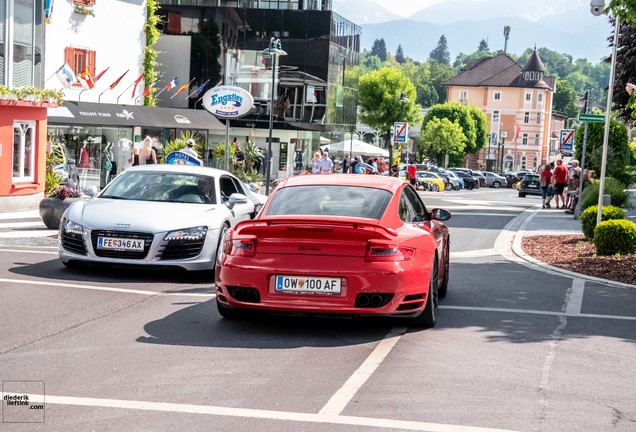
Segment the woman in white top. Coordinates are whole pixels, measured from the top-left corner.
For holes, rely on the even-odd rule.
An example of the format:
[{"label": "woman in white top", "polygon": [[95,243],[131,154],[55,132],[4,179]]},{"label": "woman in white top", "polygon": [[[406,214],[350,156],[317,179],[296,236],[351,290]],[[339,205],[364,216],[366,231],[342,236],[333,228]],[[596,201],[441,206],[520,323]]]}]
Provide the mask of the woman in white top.
[{"label": "woman in white top", "polygon": [[312,174],[319,174],[321,171],[321,161],[320,157],[321,157],[319,152],[316,152],[312,161],[311,166],[312,170]]}]

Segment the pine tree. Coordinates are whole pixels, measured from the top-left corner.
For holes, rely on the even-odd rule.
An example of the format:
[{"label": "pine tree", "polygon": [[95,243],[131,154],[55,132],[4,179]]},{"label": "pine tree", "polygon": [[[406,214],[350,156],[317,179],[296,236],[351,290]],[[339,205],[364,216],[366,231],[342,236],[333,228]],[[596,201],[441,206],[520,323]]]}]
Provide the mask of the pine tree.
[{"label": "pine tree", "polygon": [[371,51],[371,55],[374,55],[378,57],[383,62],[387,60],[387,52],[385,40],[383,38],[381,39],[376,39],[373,44]]},{"label": "pine tree", "polygon": [[446,36],[442,35],[439,40],[436,47],[429,53],[429,58],[436,61],[441,64],[448,65],[450,64],[450,53],[448,49],[447,41]]},{"label": "pine tree", "polygon": [[488,43],[486,40],[482,39],[479,44],[477,51],[480,52],[489,52],[490,50],[489,48]]},{"label": "pine tree", "polygon": [[400,45],[399,44],[395,55],[395,57],[396,61],[400,64],[404,64],[405,63],[405,59],[402,46]]},{"label": "pine tree", "polygon": [[619,112],[621,118],[628,122],[634,122],[632,115],[632,109],[626,106],[630,96],[626,90],[627,83],[636,84],[636,28],[634,24],[622,22],[618,40],[613,100],[615,107]]}]

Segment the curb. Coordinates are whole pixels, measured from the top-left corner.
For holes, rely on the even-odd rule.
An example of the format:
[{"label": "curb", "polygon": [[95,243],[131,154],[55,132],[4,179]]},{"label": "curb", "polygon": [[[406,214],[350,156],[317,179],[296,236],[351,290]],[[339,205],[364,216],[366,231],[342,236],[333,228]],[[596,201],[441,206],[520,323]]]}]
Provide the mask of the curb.
[{"label": "curb", "polygon": [[[521,219],[515,223],[520,225],[519,229],[512,237],[511,243],[507,244],[511,246],[511,251],[514,255],[513,261],[526,265],[544,272],[598,283],[619,288],[628,289],[636,289],[636,285],[629,284],[577,273],[547,264],[525,253],[521,246],[523,237],[525,236],[527,226],[537,213],[534,208],[539,206],[538,204],[529,208],[512,221],[513,222],[517,219]],[[503,250],[502,255],[506,256]]]}]

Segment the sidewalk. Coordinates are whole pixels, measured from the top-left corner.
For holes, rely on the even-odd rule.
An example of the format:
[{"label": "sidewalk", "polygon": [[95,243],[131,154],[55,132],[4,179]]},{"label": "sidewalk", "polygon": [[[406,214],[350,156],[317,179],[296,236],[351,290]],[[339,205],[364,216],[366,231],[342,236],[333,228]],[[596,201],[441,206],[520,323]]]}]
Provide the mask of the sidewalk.
[{"label": "sidewalk", "polygon": [[42,221],[38,210],[28,210],[24,211],[4,212],[0,211],[0,239],[19,239],[39,237],[49,237],[57,235],[57,230],[47,229]]}]

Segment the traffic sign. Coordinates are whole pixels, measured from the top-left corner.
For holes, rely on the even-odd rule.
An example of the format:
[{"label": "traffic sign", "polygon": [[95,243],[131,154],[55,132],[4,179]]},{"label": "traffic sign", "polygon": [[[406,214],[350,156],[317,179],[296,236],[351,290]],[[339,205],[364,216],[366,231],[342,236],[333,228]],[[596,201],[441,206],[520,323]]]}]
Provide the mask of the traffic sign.
[{"label": "traffic sign", "polygon": [[564,129],[560,131],[560,135],[559,146],[560,150],[571,151],[573,150],[574,140],[574,129]]},{"label": "traffic sign", "polygon": [[579,114],[579,120],[581,121],[595,123],[601,123],[605,121],[605,115],[601,114]]},{"label": "traffic sign", "polygon": [[394,125],[394,143],[405,143],[407,142],[408,130],[408,123],[404,122],[395,122]]}]

